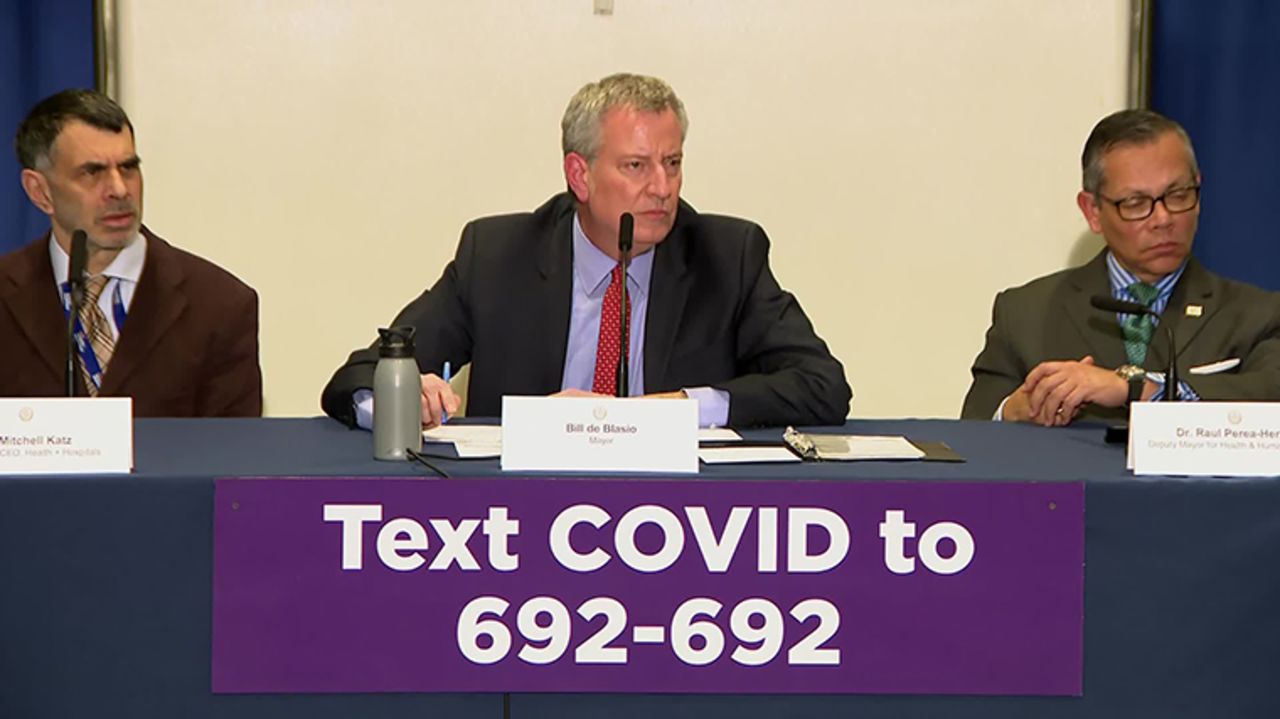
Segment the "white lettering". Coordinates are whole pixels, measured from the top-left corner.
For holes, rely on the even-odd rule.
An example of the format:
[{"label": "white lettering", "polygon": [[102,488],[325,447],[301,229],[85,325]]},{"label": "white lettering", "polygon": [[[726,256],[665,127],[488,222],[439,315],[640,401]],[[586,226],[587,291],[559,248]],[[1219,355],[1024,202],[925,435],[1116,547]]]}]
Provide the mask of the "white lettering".
[{"label": "white lettering", "polygon": [[[850,542],[849,530],[845,522],[838,514],[827,509],[815,507],[793,507],[788,509],[788,571],[812,573],[828,571],[841,563],[847,554]],[[819,527],[827,533],[830,542],[826,550],[816,555],[809,554],[808,535],[810,527]]]},{"label": "white lettering", "polygon": [[[650,573],[663,571],[672,565],[679,557],[684,547],[684,533],[682,525],[676,515],[664,507],[656,505],[641,505],[630,510],[621,517],[615,529],[615,548],[623,562],[637,571]],[[643,524],[655,524],[661,531],[663,536],[662,545],[658,551],[653,554],[645,554],[638,549],[635,543],[635,533]]]},{"label": "white lettering", "polygon": [[508,519],[508,507],[490,507],[488,511],[488,518],[484,520],[482,527],[482,533],[489,538],[488,551],[488,559],[490,566],[499,571],[513,571],[518,569],[518,556],[509,553],[508,544],[508,539],[518,534],[520,526],[519,520]]},{"label": "white lettering", "polygon": [[726,572],[739,544],[751,512],[750,507],[732,507],[721,538],[717,539],[711,525],[705,507],[684,507],[696,542],[702,554],[708,571],[715,573]]},{"label": "white lettering", "polygon": [[362,570],[362,523],[382,521],[382,505],[350,504],[326,504],[323,509],[324,522],[342,522],[342,570]]},{"label": "white lettering", "polygon": [[426,560],[417,552],[428,549],[428,538],[424,527],[414,519],[401,517],[390,520],[380,529],[377,539],[377,551],[379,558],[386,567],[398,571],[411,571],[421,567]]},{"label": "white lettering", "polygon": [[570,540],[570,535],[574,527],[583,522],[599,529],[610,521],[610,516],[606,511],[596,505],[574,505],[562,511],[555,519],[552,524],[549,537],[552,554],[561,565],[571,570],[579,572],[591,572],[607,564],[611,556],[598,547],[585,554],[580,553],[573,549]]}]

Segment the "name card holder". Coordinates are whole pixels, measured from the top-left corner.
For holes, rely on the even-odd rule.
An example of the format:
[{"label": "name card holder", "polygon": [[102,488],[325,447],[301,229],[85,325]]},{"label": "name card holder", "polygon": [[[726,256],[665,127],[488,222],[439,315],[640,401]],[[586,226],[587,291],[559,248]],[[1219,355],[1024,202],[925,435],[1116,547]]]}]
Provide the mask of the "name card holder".
[{"label": "name card holder", "polygon": [[93,474],[127,474],[133,469],[132,398],[0,398],[0,475]]},{"label": "name card holder", "polygon": [[1129,463],[1136,475],[1218,476],[1280,476],[1280,403],[1242,402],[1142,402],[1131,405]]},{"label": "name card holder", "polygon": [[507,396],[503,398],[502,470],[508,471],[660,472],[665,473],[698,473],[698,411],[696,399],[662,399],[575,397],[556,398]]}]

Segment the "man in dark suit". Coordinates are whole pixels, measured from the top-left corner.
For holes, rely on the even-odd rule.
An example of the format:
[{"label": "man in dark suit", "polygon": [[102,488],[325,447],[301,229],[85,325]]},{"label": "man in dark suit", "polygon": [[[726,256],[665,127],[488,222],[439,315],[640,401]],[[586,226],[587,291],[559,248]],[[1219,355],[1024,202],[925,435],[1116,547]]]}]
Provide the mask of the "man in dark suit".
[{"label": "man in dark suit", "polygon": [[131,123],[117,103],[96,92],[69,89],[38,102],[20,126],[15,144],[22,167],[22,184],[31,201],[51,218],[50,234],[0,259],[0,396],[58,396],[64,394],[67,344],[67,278],[72,235],[82,229],[87,235],[86,297],[75,324],[81,371],[76,380],[78,396],[132,396],[135,416],[258,416],[262,410],[262,385],[258,358],[256,293],[220,267],[172,246],[142,226],[142,176]]},{"label": "man in dark suit", "polygon": [[[1172,327],[1177,341],[1178,400],[1280,400],[1280,295],[1210,273],[1190,255],[1198,219],[1201,178],[1189,137],[1179,124],[1151,111],[1127,110],[1105,117],[1093,130],[1082,153],[1083,189],[1076,200],[1091,229],[1104,237],[1108,248],[1084,266],[1059,272],[998,294],[985,346],[972,365],[973,381],[961,412],[964,418],[1035,422],[1047,426],[1064,425],[1078,418],[1111,419],[1126,417],[1129,402],[1163,398],[1169,357],[1164,327]],[[1159,314],[1159,321],[1093,309],[1089,298],[1099,295],[1142,304]]]},{"label": "man in dark suit", "polygon": [[[768,266],[768,239],[759,225],[734,218],[700,214],[680,199],[682,150],[687,124],[682,103],[661,79],[616,74],[582,88],[570,102],[561,125],[567,193],[553,197],[534,212],[475,220],[464,229],[457,253],[436,285],[404,309],[392,324],[415,326],[418,365],[422,371],[423,425],[436,426],[443,411],[456,411],[459,399],[436,372],[445,362],[471,365],[468,413],[483,416],[499,415],[502,395],[614,393],[622,274],[618,264],[619,217],[626,211],[635,216],[634,257],[626,276],[632,325],[627,360],[632,395],[694,397],[702,425],[833,424],[844,421],[851,395],[840,364],[817,335],[794,297],[779,287]],[[323,390],[322,405],[328,414],[350,425],[368,426],[375,349],[355,351]]]}]

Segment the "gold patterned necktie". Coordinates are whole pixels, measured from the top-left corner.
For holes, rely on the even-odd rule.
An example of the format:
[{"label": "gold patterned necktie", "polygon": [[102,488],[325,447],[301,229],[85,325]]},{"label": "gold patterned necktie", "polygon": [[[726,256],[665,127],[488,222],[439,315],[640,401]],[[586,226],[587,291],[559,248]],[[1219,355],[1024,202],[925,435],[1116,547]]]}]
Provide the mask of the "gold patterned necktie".
[{"label": "gold patterned necktie", "polygon": [[89,396],[96,396],[102,379],[112,355],[115,343],[108,319],[99,306],[99,300],[108,280],[107,276],[99,275],[86,281],[84,298],[79,315],[85,338],[90,342],[99,370],[98,377],[93,377],[87,364],[81,361],[81,373]]}]

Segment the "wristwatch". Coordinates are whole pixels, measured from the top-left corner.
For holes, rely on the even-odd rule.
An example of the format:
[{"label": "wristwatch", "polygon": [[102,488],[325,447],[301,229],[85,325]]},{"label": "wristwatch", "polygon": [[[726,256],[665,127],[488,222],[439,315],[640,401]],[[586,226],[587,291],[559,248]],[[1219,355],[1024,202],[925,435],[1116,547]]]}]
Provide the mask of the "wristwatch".
[{"label": "wristwatch", "polygon": [[1115,371],[1117,375],[1128,382],[1129,390],[1126,404],[1134,402],[1141,398],[1143,391],[1147,372],[1143,368],[1130,364],[1126,364],[1117,368]]}]

